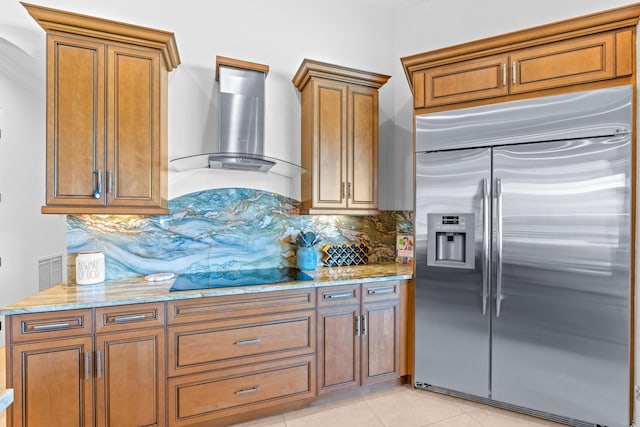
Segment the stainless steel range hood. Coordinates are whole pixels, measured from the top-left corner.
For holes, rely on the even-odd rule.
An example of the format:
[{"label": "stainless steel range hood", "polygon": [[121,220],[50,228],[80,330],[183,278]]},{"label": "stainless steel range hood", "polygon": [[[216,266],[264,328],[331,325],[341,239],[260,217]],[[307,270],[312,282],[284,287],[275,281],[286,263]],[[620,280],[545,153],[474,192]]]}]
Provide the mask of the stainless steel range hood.
[{"label": "stainless steel range hood", "polygon": [[[272,158],[264,155],[265,115],[265,81],[269,66],[217,56],[216,61],[216,79],[218,83],[219,106],[218,110],[219,118],[219,151],[208,155],[192,156],[172,160],[170,164],[180,171],[208,166],[212,169],[221,169],[266,172],[271,171],[283,175],[292,177],[307,172],[304,168],[282,160]],[[203,163],[203,156],[207,156],[205,165]]]},{"label": "stainless steel range hood", "polygon": [[209,167],[214,168],[250,170],[257,171],[268,171],[275,163],[263,159],[264,149],[265,83],[268,67],[258,64],[241,64],[244,68],[238,68],[236,63],[223,60],[218,56],[216,78],[219,82],[219,153],[209,154]]}]

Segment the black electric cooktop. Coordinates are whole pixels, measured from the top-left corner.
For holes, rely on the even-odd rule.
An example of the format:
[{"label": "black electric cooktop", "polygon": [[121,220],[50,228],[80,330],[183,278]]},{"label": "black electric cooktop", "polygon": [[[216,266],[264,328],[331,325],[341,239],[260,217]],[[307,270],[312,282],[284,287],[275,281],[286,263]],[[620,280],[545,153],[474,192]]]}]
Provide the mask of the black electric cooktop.
[{"label": "black electric cooktop", "polygon": [[311,276],[295,268],[270,268],[264,269],[239,270],[218,272],[204,272],[183,274],[179,274],[170,290],[172,292],[177,291],[211,289],[229,287],[257,285],[279,283],[295,281],[303,281],[314,280]]}]

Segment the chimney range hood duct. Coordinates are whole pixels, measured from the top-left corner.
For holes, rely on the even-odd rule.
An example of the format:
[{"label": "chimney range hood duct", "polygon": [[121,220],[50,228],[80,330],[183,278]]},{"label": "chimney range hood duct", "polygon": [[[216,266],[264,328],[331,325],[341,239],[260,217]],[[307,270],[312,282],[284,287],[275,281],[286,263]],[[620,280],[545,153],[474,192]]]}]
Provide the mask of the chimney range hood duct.
[{"label": "chimney range hood duct", "polygon": [[294,177],[306,172],[306,169],[286,161],[269,157],[264,155],[265,105],[265,82],[269,67],[265,65],[217,56],[216,61],[216,80],[218,80],[219,108],[218,132],[219,136],[219,151],[215,153],[183,157],[170,161],[171,165],[179,171],[183,171],[206,167],[213,169],[221,169],[266,172],[270,172],[289,177]]}]

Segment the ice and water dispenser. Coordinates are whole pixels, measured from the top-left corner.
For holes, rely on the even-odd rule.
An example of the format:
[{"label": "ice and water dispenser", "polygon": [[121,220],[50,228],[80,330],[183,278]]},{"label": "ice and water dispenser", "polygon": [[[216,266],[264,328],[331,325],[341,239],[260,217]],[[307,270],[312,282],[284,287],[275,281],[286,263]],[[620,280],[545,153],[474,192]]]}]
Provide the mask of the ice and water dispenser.
[{"label": "ice and water dispenser", "polygon": [[475,265],[474,240],[475,240],[474,229],[475,219],[472,213],[466,214],[427,214],[428,241],[427,254],[427,265],[430,266],[469,269],[474,269]]}]

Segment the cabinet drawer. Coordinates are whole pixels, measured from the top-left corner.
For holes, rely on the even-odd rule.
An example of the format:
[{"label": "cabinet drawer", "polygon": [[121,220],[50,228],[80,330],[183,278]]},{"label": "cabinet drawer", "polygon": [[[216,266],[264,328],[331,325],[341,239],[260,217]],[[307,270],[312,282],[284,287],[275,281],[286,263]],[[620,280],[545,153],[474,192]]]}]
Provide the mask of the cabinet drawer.
[{"label": "cabinet drawer", "polygon": [[321,307],[342,304],[360,304],[360,284],[355,285],[336,286],[317,288],[318,296],[318,306]]},{"label": "cabinet drawer", "polygon": [[400,281],[389,281],[387,282],[380,282],[363,284],[362,290],[363,294],[362,298],[363,302],[391,299],[398,299],[400,296]]},{"label": "cabinet drawer", "polygon": [[163,303],[149,303],[147,304],[137,304],[118,306],[103,307],[95,309],[95,315],[96,333],[129,330],[133,328],[160,327],[164,326],[164,308]]},{"label": "cabinet drawer", "polygon": [[176,324],[227,319],[231,317],[242,317],[265,314],[310,309],[315,308],[315,290],[311,288],[297,290],[269,292],[206,298],[184,301],[169,301],[168,306],[168,324]]},{"label": "cabinet drawer", "polygon": [[615,34],[611,32],[562,41],[515,52],[511,55],[512,69],[512,78],[510,91],[512,94],[533,91],[614,78],[616,74],[615,65]]},{"label": "cabinet drawer", "polygon": [[168,384],[169,396],[169,426],[189,425],[244,412],[252,411],[269,406],[313,397],[315,388],[313,355],[308,357],[282,360],[268,364],[257,365],[251,368],[238,368],[231,370],[219,371],[170,379]]},{"label": "cabinet drawer", "polygon": [[243,364],[253,363],[285,357],[311,353],[315,351],[315,311],[308,311],[300,313],[264,316],[227,322],[217,322],[204,325],[190,325],[170,327],[168,338],[169,376],[200,372],[206,369],[216,369]]},{"label": "cabinet drawer", "polygon": [[[418,102],[429,107],[503,96],[508,94],[507,73],[507,58],[504,54],[471,60],[440,66],[425,70],[423,81],[414,88],[414,92],[418,90],[424,90],[424,94],[418,94]],[[416,108],[422,107],[416,104]]]},{"label": "cabinet drawer", "polygon": [[24,314],[14,315],[9,318],[12,342],[19,342],[76,336],[87,334],[91,334],[93,330],[91,310],[87,309],[77,310],[59,311],[43,313]]}]

